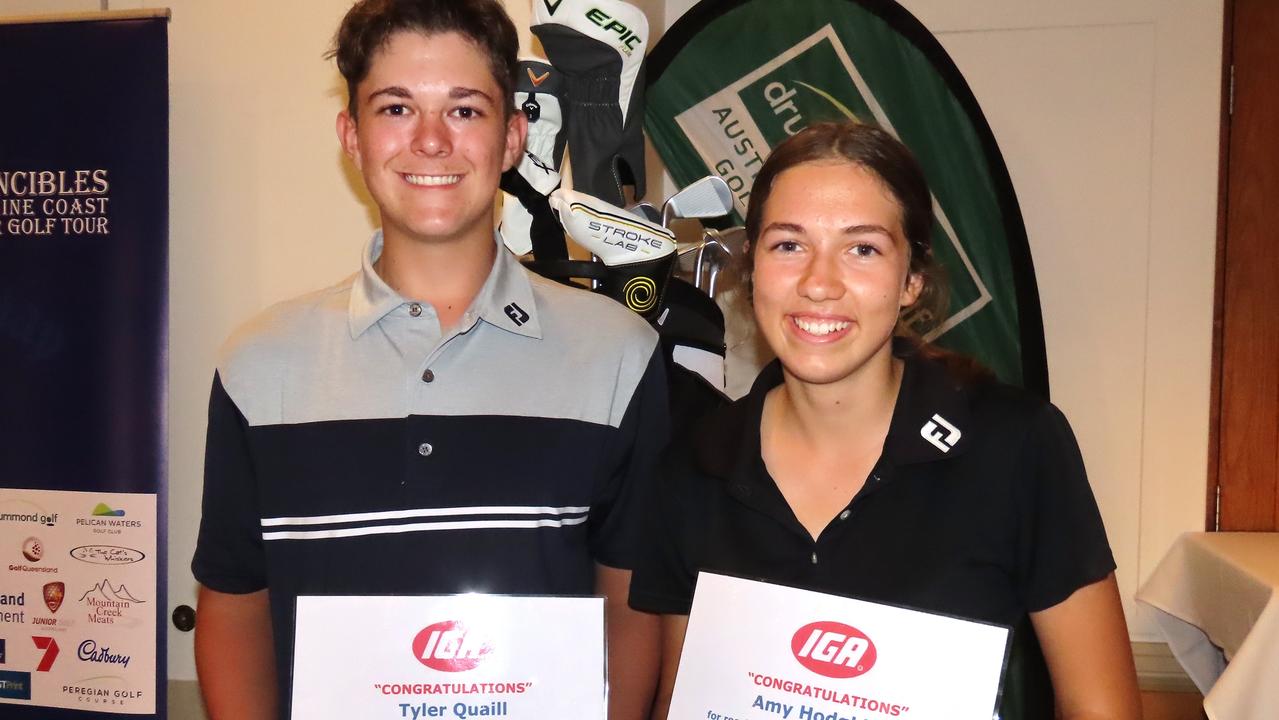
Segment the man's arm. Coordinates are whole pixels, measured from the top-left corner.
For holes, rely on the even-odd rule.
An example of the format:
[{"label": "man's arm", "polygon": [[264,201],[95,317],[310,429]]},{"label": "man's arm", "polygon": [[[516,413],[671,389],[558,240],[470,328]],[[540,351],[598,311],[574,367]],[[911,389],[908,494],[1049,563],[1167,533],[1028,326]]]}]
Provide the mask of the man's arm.
[{"label": "man's arm", "polygon": [[631,575],[631,571],[608,567],[596,563],[596,592],[606,598],[605,606],[607,629],[609,700],[609,720],[644,720],[648,718],[658,675],[658,665],[661,648],[659,616],[630,609],[627,602]]},{"label": "man's arm", "polygon": [[214,591],[201,585],[199,589],[195,647],[197,673],[209,720],[275,720],[278,715],[277,683],[268,590],[244,594],[231,594]]}]

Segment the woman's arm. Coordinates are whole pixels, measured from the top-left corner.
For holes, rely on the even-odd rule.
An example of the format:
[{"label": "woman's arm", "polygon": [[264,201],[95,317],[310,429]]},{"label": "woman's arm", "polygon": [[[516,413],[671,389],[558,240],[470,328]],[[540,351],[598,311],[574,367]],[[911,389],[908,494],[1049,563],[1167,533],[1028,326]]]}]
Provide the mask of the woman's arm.
[{"label": "woman's arm", "polygon": [[1059,604],[1029,615],[1045,656],[1056,698],[1057,717],[1063,720],[1141,720],[1141,702],[1126,624],[1114,573],[1101,580],[1080,588]]},{"label": "woman's arm", "polygon": [[662,649],[659,682],[651,720],[667,720],[677,671],[688,623],[688,615],[661,615],[661,626]]}]

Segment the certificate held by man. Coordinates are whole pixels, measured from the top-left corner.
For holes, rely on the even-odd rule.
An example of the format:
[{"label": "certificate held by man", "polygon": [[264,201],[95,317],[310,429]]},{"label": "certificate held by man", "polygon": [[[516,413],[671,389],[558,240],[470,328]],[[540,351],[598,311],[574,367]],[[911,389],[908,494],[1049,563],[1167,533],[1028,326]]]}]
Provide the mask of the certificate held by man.
[{"label": "certificate held by man", "polygon": [[669,715],[672,720],[838,720],[989,720],[997,708],[1010,636],[1006,627],[704,572],[699,575]]},{"label": "certificate held by man", "polygon": [[424,720],[428,718],[533,720],[558,717],[604,720],[606,696],[603,599],[597,598],[468,595],[440,596],[301,596],[297,602],[292,699],[292,717]]}]

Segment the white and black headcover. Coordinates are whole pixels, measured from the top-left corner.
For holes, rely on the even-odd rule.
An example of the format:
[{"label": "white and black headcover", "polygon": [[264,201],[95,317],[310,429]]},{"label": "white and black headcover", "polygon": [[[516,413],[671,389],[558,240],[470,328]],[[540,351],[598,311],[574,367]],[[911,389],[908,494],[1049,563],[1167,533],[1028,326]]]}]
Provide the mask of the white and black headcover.
[{"label": "white and black headcover", "polygon": [[569,110],[568,143],[574,188],[618,206],[626,203],[622,185],[634,184],[634,198],[642,198],[645,191],[643,125],[644,58],[648,34],[648,21],[641,9],[620,0],[534,0],[534,15],[531,30],[538,37],[548,58],[564,77]]},{"label": "white and black headcover", "polygon": [[517,256],[533,252],[536,258],[545,260],[568,257],[563,234],[547,203],[547,196],[561,184],[560,170],[566,143],[566,108],[562,98],[564,90],[563,77],[544,59],[521,59],[517,72],[514,101],[516,111],[524,113],[528,121],[528,135],[524,154],[519,164],[504,174],[500,183],[504,193],[502,216],[499,231],[505,245]]},{"label": "white and black headcover", "polygon": [[617,206],[586,194],[561,188],[550,195],[549,203],[558,215],[565,230],[574,241],[600,259],[606,270],[600,277],[597,290],[612,297],[647,319],[653,320],[662,307],[662,301],[677,257],[675,236],[671,231],[657,224],[649,222]]}]

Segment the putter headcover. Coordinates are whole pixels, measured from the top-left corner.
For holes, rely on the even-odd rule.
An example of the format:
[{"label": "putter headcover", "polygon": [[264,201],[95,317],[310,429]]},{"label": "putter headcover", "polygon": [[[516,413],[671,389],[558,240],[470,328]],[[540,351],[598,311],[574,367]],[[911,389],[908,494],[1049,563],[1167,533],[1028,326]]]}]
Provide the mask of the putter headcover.
[{"label": "putter headcover", "polygon": [[676,242],[674,234],[665,228],[636,216],[619,207],[590,196],[561,188],[552,193],[549,200],[550,205],[558,214],[561,223],[570,237],[601,260],[605,269],[597,290],[617,300],[650,321],[659,313],[676,258]]},{"label": "putter headcover", "polygon": [[634,198],[642,198],[645,191],[643,125],[644,58],[649,30],[645,14],[634,6],[620,0],[535,0],[532,29],[554,66],[563,74],[569,109],[568,137],[574,188],[619,206],[625,203],[622,185],[634,184]]},{"label": "putter headcover", "polygon": [[533,254],[543,260],[568,258],[563,235],[545,199],[561,182],[560,170],[567,136],[563,101],[563,78],[551,65],[539,59],[521,59],[517,73],[514,101],[517,110],[523,112],[528,120],[528,134],[524,156],[516,167],[503,174],[501,185],[504,194],[502,215],[499,233],[507,247],[517,255]]}]

